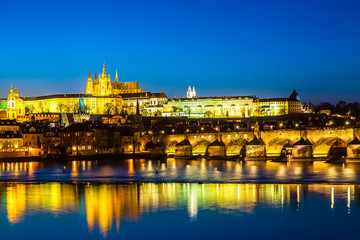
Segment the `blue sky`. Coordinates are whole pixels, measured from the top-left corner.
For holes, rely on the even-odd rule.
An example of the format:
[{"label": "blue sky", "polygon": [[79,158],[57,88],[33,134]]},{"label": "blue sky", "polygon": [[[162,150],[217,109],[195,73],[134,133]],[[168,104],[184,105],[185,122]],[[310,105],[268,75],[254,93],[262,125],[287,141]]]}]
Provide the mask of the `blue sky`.
[{"label": "blue sky", "polygon": [[114,79],[117,68],[120,81],[137,81],[146,90],[155,92],[162,91],[170,97],[178,97],[185,96],[188,85],[194,85],[199,96],[242,95],[255,95],[259,97],[287,97],[295,88],[306,102],[314,102],[325,101],[336,102],[341,99],[348,101],[359,101],[360,81],[360,1],[320,1],[312,0],[262,1],[252,0],[246,1],[176,0],[158,1],[105,1],[10,1],[0,0],[0,85],[0,97],[6,97],[11,83],[17,84],[20,93],[24,96],[30,96],[61,93],[84,93],[88,71],[102,70],[103,61],[106,61],[108,71]]}]

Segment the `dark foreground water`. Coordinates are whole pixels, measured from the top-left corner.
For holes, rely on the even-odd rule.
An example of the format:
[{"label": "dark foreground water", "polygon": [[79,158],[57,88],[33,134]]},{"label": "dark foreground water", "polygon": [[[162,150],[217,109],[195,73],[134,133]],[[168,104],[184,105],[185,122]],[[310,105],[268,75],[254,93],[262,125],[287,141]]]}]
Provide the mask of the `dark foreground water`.
[{"label": "dark foreground water", "polygon": [[[103,161],[41,162],[0,163],[0,239],[106,239],[307,239],[358,239],[357,229],[360,222],[360,164],[329,165],[322,162],[304,163],[241,162],[197,160],[191,161],[169,159],[162,161],[141,160]],[[205,184],[197,184],[201,180]]]},{"label": "dark foreground water", "polygon": [[356,185],[258,184],[200,184],[178,183],[140,183],[118,184],[88,183],[52,183],[0,183],[0,239],[130,239],[358,239],[360,192],[360,186]]},{"label": "dark foreground water", "polygon": [[[360,163],[352,163],[340,165],[327,164],[323,162],[297,162],[287,163],[259,162],[246,162],[214,160],[213,161],[201,160],[181,160],[169,159],[161,161],[143,160],[131,160],[109,161],[90,161],[56,162],[40,162],[0,163],[0,181],[12,182],[16,181],[35,182],[113,182],[121,183],[136,182],[162,182],[195,183],[202,181],[206,183],[297,183],[360,184]],[[156,167],[158,171],[156,174]]]}]

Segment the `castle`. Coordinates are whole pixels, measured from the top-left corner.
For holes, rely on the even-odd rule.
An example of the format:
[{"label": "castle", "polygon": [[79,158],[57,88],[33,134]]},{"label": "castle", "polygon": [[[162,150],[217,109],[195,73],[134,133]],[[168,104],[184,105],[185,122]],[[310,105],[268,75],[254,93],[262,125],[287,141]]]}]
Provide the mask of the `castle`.
[{"label": "castle", "polygon": [[83,110],[82,113],[100,115],[109,115],[120,114],[131,115],[136,113],[136,107],[139,106],[142,116],[176,116],[194,117],[201,118],[205,117],[216,118],[242,118],[258,116],[275,116],[300,113],[303,112],[301,101],[299,96],[295,91],[287,98],[268,98],[264,99],[251,96],[198,97],[194,87],[188,87],[185,98],[176,98],[168,99],[165,93],[153,93],[142,90],[137,82],[119,82],[117,70],[113,82],[108,73],[104,62],[102,73],[98,75],[96,71],[93,79],[90,71],[87,79],[85,94],[65,94],[49,95],[33,97],[20,97],[16,85],[14,91],[12,84],[7,99],[0,100],[0,118],[23,120],[25,121],[27,116],[34,114],[67,113],[79,113],[80,103]]},{"label": "castle", "polygon": [[89,74],[86,87],[86,94],[92,95],[95,96],[104,96],[117,95],[125,93],[141,93],[142,91],[137,82],[119,82],[118,79],[118,74],[116,70],[115,82],[111,82],[110,78],[110,74],[107,73],[105,63],[104,61],[103,69],[103,73],[98,75],[100,76],[98,78],[96,70],[95,72],[95,77],[93,82],[90,71],[89,69]]}]

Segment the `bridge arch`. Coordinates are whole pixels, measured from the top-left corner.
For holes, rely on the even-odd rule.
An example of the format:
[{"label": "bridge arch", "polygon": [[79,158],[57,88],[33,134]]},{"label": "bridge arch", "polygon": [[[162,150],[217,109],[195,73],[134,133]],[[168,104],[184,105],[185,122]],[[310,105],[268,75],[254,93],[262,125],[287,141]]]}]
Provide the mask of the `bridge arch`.
[{"label": "bridge arch", "polygon": [[179,141],[175,141],[176,140],[169,142],[169,143],[166,147],[166,154],[170,155],[174,155],[175,153],[175,147],[178,142]]},{"label": "bridge arch", "polygon": [[236,139],[238,140],[233,140],[227,145],[226,150],[226,154],[227,156],[231,156],[240,155],[242,148],[246,145],[247,141],[244,139]]},{"label": "bridge arch", "polygon": [[281,152],[285,145],[291,145],[292,147],[293,143],[289,139],[285,138],[277,138],[273,140],[268,144],[266,151],[266,155],[269,156],[280,156],[281,154]]},{"label": "bridge arch", "polygon": [[206,153],[207,149],[210,144],[210,142],[204,139],[202,139],[193,144],[193,150],[192,150],[194,155],[200,155],[198,154],[205,155]]},{"label": "bridge arch", "polygon": [[331,136],[333,137],[326,137],[319,140],[315,145],[313,149],[313,155],[315,158],[318,157],[328,157],[330,150],[333,147],[342,148],[346,148],[347,143],[346,142],[346,141],[336,136]]}]

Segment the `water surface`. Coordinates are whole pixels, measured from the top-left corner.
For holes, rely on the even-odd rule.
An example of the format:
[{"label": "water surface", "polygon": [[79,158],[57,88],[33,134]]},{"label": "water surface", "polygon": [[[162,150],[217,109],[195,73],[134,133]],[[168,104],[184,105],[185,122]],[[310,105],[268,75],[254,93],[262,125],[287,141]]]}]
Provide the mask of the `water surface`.
[{"label": "water surface", "polygon": [[237,239],[241,238],[254,239],[310,239],[356,239],[359,221],[360,185],[318,185],[296,184],[200,184],[178,183],[142,183],[120,184],[85,183],[0,183],[0,227],[1,239],[159,239]]},{"label": "water surface", "polygon": [[339,165],[327,164],[323,162],[292,162],[288,163],[260,162],[246,162],[214,160],[210,161],[204,159],[191,161],[187,160],[176,160],[171,158],[163,161],[156,161],[140,159],[136,160],[102,161],[46,162],[38,162],[0,163],[0,181],[53,182],[116,182],[120,183],[129,182],[161,182],[194,183],[201,181],[208,183],[317,183],[340,184],[360,184],[360,163],[351,163]]}]

